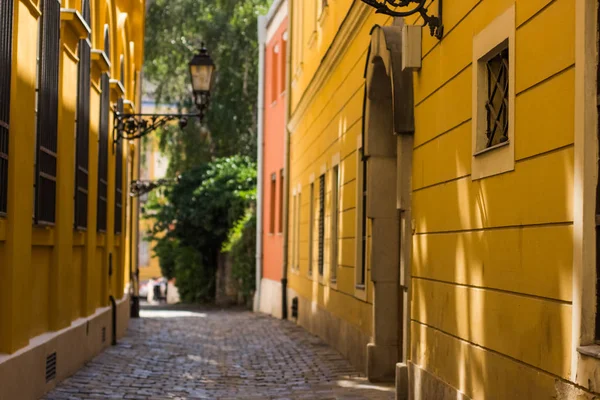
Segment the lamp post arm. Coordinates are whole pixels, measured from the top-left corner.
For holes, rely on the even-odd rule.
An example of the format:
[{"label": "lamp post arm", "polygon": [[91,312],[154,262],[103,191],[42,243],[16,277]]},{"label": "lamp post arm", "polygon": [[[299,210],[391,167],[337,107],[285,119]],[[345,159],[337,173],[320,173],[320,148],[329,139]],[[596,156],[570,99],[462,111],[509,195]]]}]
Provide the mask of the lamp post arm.
[{"label": "lamp post arm", "polygon": [[121,139],[131,140],[140,138],[145,136],[157,129],[164,126],[169,122],[175,120],[179,120],[180,126],[184,127],[187,123],[188,119],[193,118],[198,118],[201,122],[204,117],[204,109],[195,113],[176,113],[172,114],[166,113],[153,114],[149,113],[141,113],[137,114],[114,112],[113,141],[116,143]]}]

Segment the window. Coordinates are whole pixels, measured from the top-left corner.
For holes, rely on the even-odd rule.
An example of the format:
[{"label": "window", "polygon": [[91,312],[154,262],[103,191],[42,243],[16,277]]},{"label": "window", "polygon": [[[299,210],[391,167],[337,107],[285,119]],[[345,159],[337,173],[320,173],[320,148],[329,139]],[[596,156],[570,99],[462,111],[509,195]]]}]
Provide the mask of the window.
[{"label": "window", "polygon": [[[91,44],[89,39],[82,39],[79,43],[78,89],[77,107],[76,136],[76,160],[75,183],[75,211],[74,220],[76,229],[87,229],[88,194],[89,140],[90,95],[91,81],[90,77],[91,71]],[[91,24],[90,8],[88,0],[84,0],[82,5],[83,17],[88,24]]]},{"label": "window", "polygon": [[314,236],[314,217],[315,219],[314,212],[314,182],[311,182],[310,187],[309,211],[308,242],[308,272],[309,276],[313,276],[313,260],[314,254],[313,256]]},{"label": "window", "polygon": [[277,100],[279,92],[278,84],[279,82],[279,77],[278,77],[280,66],[280,52],[279,43],[276,43],[273,48],[272,57],[272,62],[271,60],[272,65],[271,72],[271,103],[275,103]]},{"label": "window", "polygon": [[330,264],[330,280],[334,283],[337,279],[338,255],[338,250],[339,242],[338,244],[339,216],[339,165],[335,165],[332,170],[331,212],[331,234],[330,253],[331,257]]},{"label": "window", "polygon": [[297,196],[295,192],[292,197],[292,211],[291,222],[292,220],[291,227],[291,241],[290,245],[291,249],[291,267],[293,271],[295,269],[296,251],[296,245],[295,247],[296,239],[296,225],[297,223],[296,218],[297,212],[296,214],[297,204]]},{"label": "window", "polygon": [[124,55],[121,54],[120,59],[120,80],[121,84],[125,87],[125,70]]},{"label": "window", "polygon": [[284,186],[284,171],[282,168],[280,171],[280,183],[279,188],[280,186],[279,195],[279,207],[278,232],[281,233],[283,232],[283,198],[285,189]]},{"label": "window", "polygon": [[286,30],[282,35],[281,47],[280,56],[280,70],[279,75],[280,73],[279,94],[283,93],[286,89],[286,67],[287,59],[286,61],[287,53],[287,46],[288,34]]},{"label": "window", "polygon": [[293,1],[294,11],[293,38],[293,61],[295,70],[293,74],[298,75],[300,71],[303,60],[304,38],[303,26],[304,20],[304,8],[300,1]]},{"label": "window", "polygon": [[473,95],[472,102],[473,106],[472,139],[472,179],[476,180],[514,170],[515,162],[514,158],[515,72],[515,7],[513,6],[493,21],[473,38]]},{"label": "window", "polygon": [[56,0],[44,0],[42,6],[42,15],[40,35],[39,88],[37,103],[38,118],[37,123],[36,151],[35,204],[34,217],[35,223],[54,224],[56,215],[55,207],[56,201],[57,153],[58,96],[60,41],[60,3]]},{"label": "window", "polygon": [[323,277],[324,267],[324,244],[325,222],[325,174],[322,174],[319,179],[319,202],[318,241],[318,265],[319,275]]},{"label": "window", "polygon": [[0,215],[7,213],[8,193],[8,155],[10,100],[11,73],[12,59],[12,38],[13,8],[14,2],[11,0],[0,0]]},{"label": "window", "polygon": [[487,90],[488,94],[485,106],[487,113],[487,125],[486,134],[487,140],[484,147],[489,148],[504,143],[508,141],[508,70],[509,64],[508,49],[504,49],[487,61],[486,65],[487,73]]},{"label": "window", "polygon": [[276,200],[276,194],[277,178],[276,173],[271,174],[270,191],[270,214],[269,229],[269,233],[272,234],[275,232]]},{"label": "window", "polygon": [[[116,144],[115,161],[115,190],[114,229],[114,233],[118,234],[122,233],[122,223],[123,209],[122,205],[123,193],[122,186],[123,188],[123,142],[119,139]],[[124,111],[124,106],[123,99],[119,98],[117,106],[118,112],[123,113]]]},{"label": "window", "polygon": [[356,286],[360,288],[365,286],[366,279],[367,253],[367,242],[368,238],[367,225],[367,214],[366,210],[367,198],[367,163],[364,156],[363,147],[357,151],[357,189],[356,226],[356,274],[355,278]]},{"label": "window", "polygon": [[301,195],[300,190],[297,195],[296,204],[296,214],[295,218],[296,222],[295,227],[296,227],[295,238],[295,262],[296,270],[299,270],[300,262],[300,236],[301,214]]},{"label": "window", "polygon": [[[97,230],[101,232],[105,232],[107,228],[107,207],[108,185],[108,162],[109,128],[110,94],[110,77],[108,73],[104,73],[101,78],[100,120],[99,123],[99,147],[98,170],[98,191],[97,214]],[[110,41],[108,25],[105,25],[104,40],[104,50],[107,57],[110,55]]]}]

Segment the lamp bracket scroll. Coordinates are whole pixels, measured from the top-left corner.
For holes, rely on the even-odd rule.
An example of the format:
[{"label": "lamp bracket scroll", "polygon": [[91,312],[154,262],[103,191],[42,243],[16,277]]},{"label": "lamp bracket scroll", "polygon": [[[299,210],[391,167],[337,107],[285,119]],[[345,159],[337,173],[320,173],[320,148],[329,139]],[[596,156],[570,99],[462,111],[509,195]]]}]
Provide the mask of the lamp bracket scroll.
[{"label": "lamp bracket scroll", "polygon": [[[424,26],[429,26],[431,35],[440,40],[442,39],[444,31],[442,20],[442,8],[443,0],[437,0],[438,4],[438,16],[429,15],[426,5],[427,0],[361,0],[366,4],[376,9],[376,13],[380,13],[394,17],[407,17],[419,13],[424,21]],[[404,8],[401,10],[397,9],[399,8]]]},{"label": "lamp bracket scroll", "polygon": [[138,114],[124,113],[117,111],[114,112],[113,140],[115,144],[121,139],[129,140],[138,139],[165,125],[170,121],[179,120],[179,127],[184,128],[187,124],[190,118],[197,118],[202,122],[204,115],[204,110],[195,113],[157,114]]}]

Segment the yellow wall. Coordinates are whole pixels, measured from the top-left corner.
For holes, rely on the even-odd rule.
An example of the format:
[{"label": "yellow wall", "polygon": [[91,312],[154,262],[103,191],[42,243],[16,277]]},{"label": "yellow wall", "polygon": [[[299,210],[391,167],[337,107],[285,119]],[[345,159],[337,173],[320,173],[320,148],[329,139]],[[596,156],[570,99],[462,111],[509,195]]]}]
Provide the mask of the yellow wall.
[{"label": "yellow wall", "polygon": [[[412,215],[414,228],[412,255],[412,287],[410,361],[473,398],[548,398],[555,393],[555,379],[571,380],[571,336],[573,289],[573,202],[575,82],[575,0],[531,1],[498,0],[462,0],[444,3],[445,37],[440,41],[429,36],[429,28],[423,29],[422,68],[414,73],[415,125],[412,183]],[[391,25],[392,19],[371,12],[362,18],[348,40],[341,38],[341,25],[362,3],[348,0],[330,1],[326,13],[313,33],[313,7],[307,7],[302,18],[298,11],[305,2],[296,0],[292,6],[290,140],[289,260],[293,260],[293,194],[301,186],[300,272],[289,269],[289,287],[315,304],[372,336],[372,288],[369,275],[366,302],[354,290],[357,138],[362,132],[365,62],[373,25]],[[516,6],[515,105],[515,171],[478,180],[472,180],[472,77],[473,37],[511,6]],[[340,153],[341,194],[340,263],[337,287],[308,278],[309,176],[315,175],[315,219],[318,214],[318,178],[325,163],[328,180],[334,154]],[[334,39],[348,41],[336,56],[340,58],[330,71],[320,71],[335,47]],[[328,238],[326,233],[325,271],[328,271]],[[325,212],[328,216],[330,197],[328,192]],[[301,109],[305,97],[312,99]],[[435,2],[428,9],[437,10]]]},{"label": "yellow wall", "polygon": [[[114,175],[115,155],[109,149],[108,226],[107,234],[96,234],[96,214],[100,77],[98,65],[93,63],[90,108],[88,230],[73,231],[74,200],[75,128],[75,114],[77,99],[77,48],[79,39],[72,22],[61,21],[61,45],[59,83],[58,158],[56,223],[52,226],[32,226],[33,182],[34,171],[36,59],[38,51],[38,27],[41,13],[33,0],[15,0],[11,94],[11,115],[8,205],[8,216],[0,221],[0,280],[4,283],[0,295],[0,353],[12,353],[27,345],[31,338],[46,332],[59,330],[70,325],[73,320],[93,314],[97,308],[107,306],[109,294],[120,300],[129,281],[128,241],[137,235],[137,226],[131,233],[126,219],[138,212],[127,195],[129,182],[128,159],[133,156],[132,165],[137,165],[139,157],[137,150],[123,141],[123,210],[134,207],[123,214],[123,234],[113,235],[115,179]],[[111,1],[101,2],[92,0],[92,49],[103,49],[103,26],[109,23],[112,49],[110,57],[113,61],[110,72],[113,78],[120,75],[118,58],[124,53],[127,67],[124,98],[139,104],[139,88],[134,87],[134,76],[139,75],[143,59],[144,1]],[[81,2],[72,0],[64,3],[62,7],[80,10]],[[108,283],[108,257],[113,252],[113,277]]]},{"label": "yellow wall", "polygon": [[[472,38],[515,2],[511,0],[495,1],[462,1],[444,9],[445,38],[439,43],[425,34],[423,46],[423,68],[415,75],[415,143],[413,167],[413,217],[416,229],[413,241],[412,320],[412,361],[473,398],[483,398],[484,394],[494,393],[497,398],[547,398],[542,394],[554,392],[554,378],[569,379],[571,360],[571,326],[573,239],[573,163],[575,27],[574,0],[516,2],[516,45],[515,68],[515,171],[475,181],[471,179],[472,57]],[[447,359],[440,358],[439,354],[453,354]]]},{"label": "yellow wall", "polygon": [[[320,308],[347,322],[367,336],[372,335],[372,315],[373,291],[369,268],[367,264],[366,290],[355,290],[356,175],[357,163],[357,136],[361,136],[364,83],[363,75],[370,38],[369,31],[374,24],[386,24],[389,18],[371,13],[360,23],[351,40],[340,56],[340,62],[317,89],[313,99],[305,110],[298,111],[298,106],[325,55],[332,43],[353,2],[348,0],[330,2],[324,14],[314,22],[315,14],[312,7],[304,7],[304,3],[295,0],[290,9],[292,14],[291,85],[291,109],[292,119],[297,118],[290,133],[290,200],[288,204],[290,227],[288,258],[292,260],[293,236],[293,191],[301,188],[299,255],[299,271],[288,268],[289,287]],[[339,170],[341,186],[340,191],[339,241],[337,279],[336,284],[330,283],[329,274],[330,259],[331,181],[332,159],[339,154]],[[318,218],[319,178],[326,164],[325,245],[324,278],[318,279]],[[308,274],[308,236],[310,212],[310,177],[314,177],[314,208],[313,277]],[[301,34],[303,44],[300,59],[296,48]],[[300,17],[299,12],[301,5],[304,9],[304,15]],[[299,32],[298,24],[301,20],[304,28]]]}]

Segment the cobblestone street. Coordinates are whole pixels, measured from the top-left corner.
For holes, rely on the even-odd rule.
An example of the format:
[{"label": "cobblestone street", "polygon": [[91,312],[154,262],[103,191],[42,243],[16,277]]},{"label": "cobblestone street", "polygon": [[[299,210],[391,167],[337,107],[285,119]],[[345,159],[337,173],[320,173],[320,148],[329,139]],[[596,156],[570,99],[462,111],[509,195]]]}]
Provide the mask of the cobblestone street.
[{"label": "cobblestone street", "polygon": [[75,375],[63,382],[44,398],[51,400],[86,399],[269,399],[394,399],[393,388],[372,385],[358,374],[338,353],[293,323],[247,312],[235,311],[210,311],[144,310],[140,319],[131,321],[128,336],[117,345],[108,349]]}]

